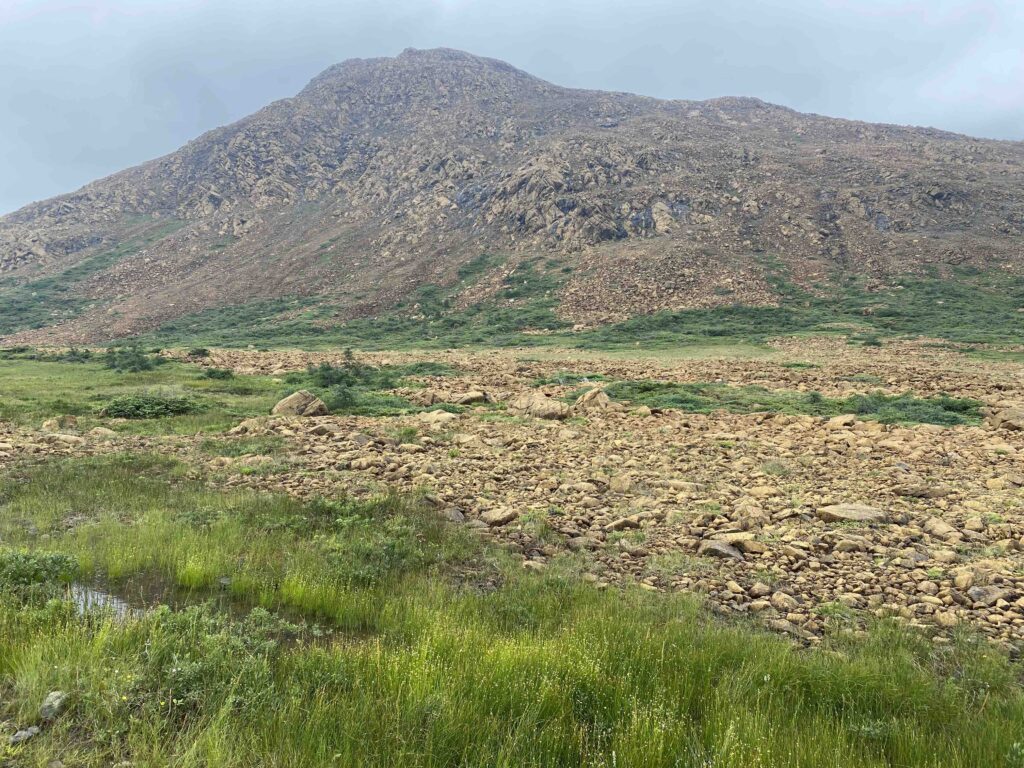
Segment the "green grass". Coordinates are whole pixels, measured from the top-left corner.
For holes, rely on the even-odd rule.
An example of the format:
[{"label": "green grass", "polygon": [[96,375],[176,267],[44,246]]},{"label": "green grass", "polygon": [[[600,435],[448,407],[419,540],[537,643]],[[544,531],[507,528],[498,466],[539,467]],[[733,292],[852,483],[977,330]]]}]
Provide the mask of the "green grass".
[{"label": "green grass", "polygon": [[[72,766],[107,766],[126,759],[138,766],[628,766],[959,767],[1020,765],[1024,706],[1017,668],[996,650],[962,637],[946,648],[888,624],[878,624],[864,640],[836,635],[823,651],[803,651],[781,638],[711,619],[692,599],[626,590],[596,591],[556,563],[543,575],[527,574],[409,498],[301,503],[284,497],[212,491],[184,478],[185,468],[163,459],[136,456],[72,461],[19,471],[2,484],[0,573],[0,717],[30,724],[45,693],[58,688],[72,694],[70,710],[38,737],[5,755],[19,765],[43,765],[55,756]],[[101,614],[80,615],[58,596],[71,562],[77,578],[115,585],[141,577],[200,592],[228,576],[233,600],[263,608],[250,613],[203,606],[116,620]],[[334,630],[335,643],[292,637],[290,622],[310,619]],[[500,587],[476,589],[480,577]]]},{"label": "green grass", "polygon": [[83,282],[108,269],[127,257],[174,232],[186,224],[182,221],[172,220],[149,224],[141,233],[131,237],[112,249],[90,256],[60,273],[22,282],[15,282],[9,279],[0,282],[0,336],[27,329],[41,328],[80,314],[91,302],[80,294]]},{"label": "green grass", "polygon": [[945,278],[914,277],[905,279],[896,287],[876,290],[854,280],[840,281],[817,295],[796,288],[779,275],[774,282],[783,299],[778,307],[729,306],[651,314],[577,333],[567,332],[568,323],[555,315],[559,292],[566,277],[564,271],[537,258],[520,265],[495,296],[469,308],[455,309],[454,297],[459,289],[491,268],[486,258],[481,268],[467,266],[465,279],[453,287],[422,286],[407,302],[377,317],[338,322],[328,300],[288,298],[209,310],[168,323],[145,339],[162,344],[214,344],[220,346],[355,346],[367,349],[524,346],[531,347],[554,346],[596,350],[641,348],[648,351],[701,346],[762,345],[771,338],[784,335],[845,334],[861,345],[885,344],[886,339],[928,336],[965,344],[1018,344],[1024,332],[1024,278],[999,272],[961,270]]},{"label": "green grass", "polygon": [[[261,376],[241,376],[226,380],[203,378],[194,366],[169,362],[147,371],[118,373],[99,362],[70,363],[8,358],[0,363],[0,419],[38,427],[43,420],[65,414],[78,416],[81,430],[102,425],[120,431],[151,434],[190,434],[198,432],[220,432],[238,423],[241,419],[267,414],[287,389],[283,384]],[[185,413],[157,418],[134,419],[121,423],[101,415],[103,409],[121,405],[174,404],[184,401],[195,407]],[[160,416],[147,406],[150,416]]]},{"label": "green grass", "polygon": [[698,413],[709,413],[720,409],[735,413],[771,412],[820,416],[851,414],[885,423],[927,423],[945,425],[980,423],[980,403],[974,400],[944,396],[919,398],[910,394],[888,395],[880,392],[854,395],[844,398],[827,398],[816,392],[800,392],[788,390],[771,390],[757,386],[737,386],[715,383],[679,383],[656,381],[621,381],[608,386],[605,390],[610,397],[656,408],[669,408]]},{"label": "green grass", "polygon": [[336,413],[391,417],[423,410],[386,390],[401,386],[415,386],[412,377],[443,376],[456,372],[451,366],[428,361],[399,365],[372,367],[353,361],[351,368],[329,366],[291,374],[282,380],[264,376],[234,375],[229,377],[205,375],[208,370],[184,363],[164,361],[146,370],[115,371],[106,365],[109,355],[95,355],[81,362],[56,361],[27,349],[0,356],[0,419],[38,427],[46,419],[65,414],[78,417],[80,430],[101,426],[138,434],[185,434],[223,432],[243,419],[268,414],[277,401],[302,387],[322,396]]},{"label": "green grass", "polygon": [[375,317],[351,320],[341,325],[332,319],[334,308],[311,298],[290,297],[211,309],[170,322],[144,337],[147,343],[234,346],[249,345],[319,347],[328,346],[370,349],[401,348],[441,348],[453,346],[500,346],[544,344],[544,337],[524,334],[526,330],[562,330],[570,324],[555,315],[558,292],[567,275],[536,258],[520,264],[504,280],[496,295],[478,304],[459,310],[454,309],[455,294],[501,262],[486,256],[467,264],[459,273],[460,281],[453,286],[423,285],[406,300],[392,310]]}]

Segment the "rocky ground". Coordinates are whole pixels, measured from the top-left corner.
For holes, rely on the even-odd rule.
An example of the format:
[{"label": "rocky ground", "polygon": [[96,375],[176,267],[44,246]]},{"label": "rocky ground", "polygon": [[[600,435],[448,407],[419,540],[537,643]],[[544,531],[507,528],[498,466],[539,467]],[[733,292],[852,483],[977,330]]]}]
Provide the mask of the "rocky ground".
[{"label": "rocky ground", "polygon": [[[463,413],[436,411],[395,418],[279,415],[244,421],[232,435],[281,434],[289,447],[284,455],[209,458],[197,450],[199,437],[128,437],[101,430],[80,434],[56,422],[39,431],[0,425],[0,463],[31,454],[72,454],[128,449],[161,450],[206,463],[218,484],[285,491],[301,496],[423,489],[447,518],[500,541],[523,557],[524,568],[544,569],[566,551],[599,587],[637,582],[646,589],[695,591],[724,613],[756,615],[769,626],[814,644],[830,621],[861,626],[870,615],[894,616],[928,629],[939,643],[964,626],[1017,649],[1024,647],[1024,424],[1024,368],[1015,363],[978,360],[911,342],[876,349],[850,347],[838,341],[782,342],[766,359],[582,359],[525,352],[389,354],[365,356],[376,364],[428,358],[458,365],[460,375],[422,379],[423,388],[401,392],[414,401],[460,403]],[[573,406],[563,399],[582,385],[536,384],[559,371],[601,374],[611,380],[653,378],[677,381],[718,381],[843,395],[877,389],[926,395],[944,392],[985,402],[987,417],[979,426],[886,425],[845,415],[829,419],[779,414],[695,414],[610,402],[598,386]],[[246,373],[280,374],[339,356],[314,353],[216,351],[207,364]],[[797,360],[820,367],[786,368]]]}]

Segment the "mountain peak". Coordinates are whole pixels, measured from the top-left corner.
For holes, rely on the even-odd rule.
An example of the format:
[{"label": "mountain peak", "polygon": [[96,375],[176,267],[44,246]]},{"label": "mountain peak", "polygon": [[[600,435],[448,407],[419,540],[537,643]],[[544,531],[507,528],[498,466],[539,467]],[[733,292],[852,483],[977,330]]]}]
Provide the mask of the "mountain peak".
[{"label": "mountain peak", "polygon": [[[965,264],[1020,269],[1024,206],[1014,181],[1024,175],[1024,144],[975,140],[935,131],[860,123],[802,114],[744,97],[687,102],[558,87],[496,60],[443,48],[404,51],[396,57],[348,60],[323,71],[299,94],[192,141],[174,153],[0,218],[0,270],[7,284],[66,286],[41,332],[38,315],[0,319],[0,333],[45,334],[48,340],[85,341],[139,332],[220,305],[301,296],[329,305],[335,318],[392,311],[427,287],[446,292],[453,307],[486,300],[511,276],[547,264],[546,299],[566,322],[598,323],[662,309],[778,302],[778,273],[809,290],[829,280],[851,277],[880,281]],[[459,281],[483,253],[497,263],[471,284]]]},{"label": "mountain peak", "polygon": [[321,89],[363,85],[375,88],[383,83],[390,88],[398,87],[409,93],[417,87],[432,90],[448,88],[481,88],[539,86],[554,87],[500,60],[482,57],[451,48],[416,49],[407,47],[398,56],[367,59],[349,59],[330,67],[312,80],[303,92],[317,92]]}]

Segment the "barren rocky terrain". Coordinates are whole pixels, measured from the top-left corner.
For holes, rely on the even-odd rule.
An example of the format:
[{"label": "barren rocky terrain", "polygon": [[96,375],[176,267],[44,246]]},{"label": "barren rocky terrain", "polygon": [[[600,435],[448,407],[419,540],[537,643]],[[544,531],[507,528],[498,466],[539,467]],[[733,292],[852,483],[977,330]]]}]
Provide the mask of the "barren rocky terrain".
[{"label": "barren rocky terrain", "polygon": [[[754,615],[768,626],[811,643],[819,641],[828,622],[846,622],[855,629],[871,616],[897,616],[943,640],[965,626],[1019,651],[1024,638],[1024,370],[1018,362],[983,361],[909,341],[872,350],[824,339],[779,342],[761,357],[674,359],[595,355],[572,358],[556,353],[503,352],[391,353],[361,355],[360,360],[379,365],[429,360],[456,367],[456,375],[418,377],[417,386],[394,391],[414,403],[460,406],[395,417],[269,415],[241,421],[222,440],[280,435],[288,446],[282,455],[202,456],[198,436],[138,437],[51,420],[40,429],[0,426],[0,462],[9,463],[34,455],[153,450],[178,455],[212,473],[215,484],[285,491],[298,497],[373,496],[390,489],[423,491],[440,516],[499,541],[521,556],[524,568],[543,570],[555,558],[572,552],[579,569],[600,588],[637,582],[649,590],[698,592],[723,613]],[[607,382],[641,380],[751,385],[838,397],[860,392],[913,393],[921,398],[946,393],[979,401],[984,419],[975,425],[886,424],[852,414],[827,417],[773,413],[691,413],[612,400],[603,392]],[[284,376],[313,364],[343,362],[340,354],[215,350],[200,364],[245,375]]]}]

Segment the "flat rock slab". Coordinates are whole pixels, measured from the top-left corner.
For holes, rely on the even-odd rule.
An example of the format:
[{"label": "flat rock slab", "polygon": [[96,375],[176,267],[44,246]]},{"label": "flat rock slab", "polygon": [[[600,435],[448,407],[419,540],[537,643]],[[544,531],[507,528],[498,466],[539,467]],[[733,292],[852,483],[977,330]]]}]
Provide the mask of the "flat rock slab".
[{"label": "flat rock slab", "polygon": [[862,504],[854,503],[846,503],[822,507],[817,510],[818,517],[827,522],[850,522],[873,523],[885,522],[888,517],[886,512],[877,508]]}]

